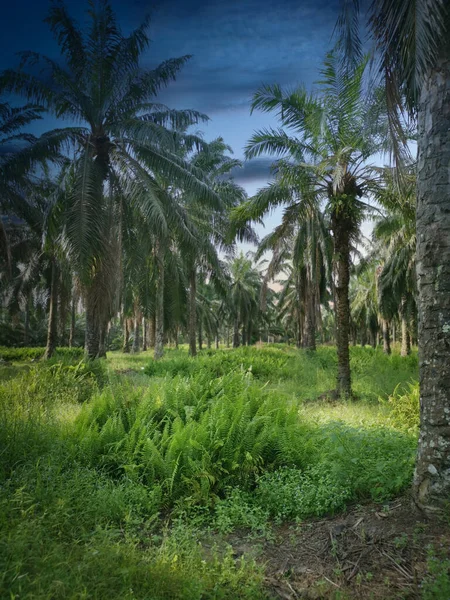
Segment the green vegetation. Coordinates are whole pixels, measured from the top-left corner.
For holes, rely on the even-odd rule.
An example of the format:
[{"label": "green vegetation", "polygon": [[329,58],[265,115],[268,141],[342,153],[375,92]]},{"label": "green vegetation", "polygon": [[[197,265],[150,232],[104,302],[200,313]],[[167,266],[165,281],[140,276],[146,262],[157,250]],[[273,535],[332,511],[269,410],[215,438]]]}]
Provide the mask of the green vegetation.
[{"label": "green vegetation", "polygon": [[[283,346],[202,352],[195,361],[183,350],[174,351],[157,363],[144,354],[138,356],[113,354],[108,361],[89,363],[71,361],[37,364],[0,384],[1,545],[1,596],[30,598],[263,598],[261,569],[251,560],[236,560],[219,536],[216,549],[206,551],[200,542],[206,531],[225,534],[241,527],[255,535],[270,536],[271,524],[335,513],[351,503],[391,498],[410,484],[418,432],[411,426],[417,398],[410,384],[418,374],[415,354],[405,359],[360,348],[353,349],[352,360],[364,386],[368,369],[380,374],[370,384],[371,394],[358,401],[345,403],[318,399],[335,368],[333,348],[321,347],[316,354]],[[390,399],[385,392],[387,384],[399,391]],[[311,382],[305,393],[301,386],[309,374]],[[140,377],[129,376],[134,368]]]}]

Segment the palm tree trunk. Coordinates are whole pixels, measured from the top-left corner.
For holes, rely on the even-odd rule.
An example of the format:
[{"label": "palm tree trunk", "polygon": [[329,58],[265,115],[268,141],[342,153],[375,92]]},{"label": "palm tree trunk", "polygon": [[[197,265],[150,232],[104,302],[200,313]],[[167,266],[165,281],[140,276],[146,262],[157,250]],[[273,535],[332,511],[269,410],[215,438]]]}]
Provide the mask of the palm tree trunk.
[{"label": "palm tree trunk", "polygon": [[198,329],[198,346],[200,351],[202,350],[203,338],[202,326],[201,322],[199,322]]},{"label": "palm tree trunk", "polygon": [[149,338],[148,345],[150,348],[154,348],[155,346],[156,324],[156,316],[157,315],[153,314],[150,319],[149,324]]},{"label": "palm tree trunk", "polygon": [[296,347],[301,349],[302,345],[302,336],[303,322],[300,307],[298,307],[297,310],[297,328]]},{"label": "palm tree trunk", "polygon": [[123,317],[123,341],[122,352],[125,353],[129,353],[130,351],[129,336],[129,321],[127,317]]},{"label": "palm tree trunk", "polygon": [[334,225],[333,229],[334,237],[334,260],[336,283],[335,289],[336,305],[336,335],[338,364],[337,391],[340,396],[349,397],[352,395],[351,386],[351,379],[349,345],[350,314],[349,295],[350,267],[350,251],[349,228],[345,218],[342,224],[337,217],[333,217]]},{"label": "palm tree trunk", "polygon": [[383,347],[383,353],[390,355],[391,354],[390,337],[390,331],[389,322],[385,319],[383,319],[382,322]]},{"label": "palm tree trunk", "polygon": [[450,43],[448,37],[443,41],[440,56],[422,88],[419,106],[419,119],[417,186],[418,190],[416,220],[417,234],[417,265],[419,317],[419,359],[421,416],[419,445],[413,487],[415,500],[426,512],[445,511],[450,497],[450,303],[450,182],[449,175],[450,153]]},{"label": "palm tree trunk", "polygon": [[138,310],[135,310],[134,323],[134,337],[132,351],[134,353],[138,353],[140,350],[140,325],[141,317]]},{"label": "palm tree trunk", "polygon": [[155,360],[162,358],[164,351],[164,254],[163,249],[160,243],[156,243],[156,259],[158,267],[158,276],[156,289],[155,331],[155,343],[154,356]]},{"label": "palm tree trunk", "polygon": [[59,272],[55,257],[53,257],[51,264],[51,273],[50,296],[49,312],[48,319],[47,340],[46,349],[44,355],[44,359],[50,359],[56,349],[57,341],[57,322],[58,290]]},{"label": "palm tree trunk", "polygon": [[305,321],[304,328],[305,326],[304,339],[304,348],[311,351],[316,351],[316,343],[315,310],[316,310],[314,298],[314,293],[311,282],[307,276],[305,279],[306,285],[305,296],[306,294],[305,313]]},{"label": "palm tree trunk", "polygon": [[59,289],[59,346],[66,346],[66,328],[68,308],[69,298],[69,294],[67,288],[64,284],[63,278],[60,276]]},{"label": "palm tree trunk", "polygon": [[108,331],[108,321],[104,319],[100,326],[99,335],[99,347],[97,355],[98,358],[106,358],[106,346]]},{"label": "palm tree trunk", "polygon": [[238,348],[240,345],[239,324],[240,319],[238,313],[235,317],[234,322],[233,344],[233,348]]},{"label": "palm tree trunk", "polygon": [[30,318],[30,304],[31,296],[29,292],[27,292],[26,298],[25,309],[24,330],[24,346],[27,346],[29,341],[29,334],[30,324],[29,326]]},{"label": "palm tree trunk", "polygon": [[148,335],[147,326],[147,319],[145,318],[143,318],[143,351],[147,351],[147,339]]},{"label": "palm tree trunk", "polygon": [[215,339],[215,349],[218,350],[219,348],[219,338],[218,334],[216,334]]},{"label": "palm tree trunk", "polygon": [[211,337],[208,332],[207,337],[207,348],[210,349],[211,349],[212,343]]},{"label": "palm tree trunk", "polygon": [[361,346],[364,347],[367,343],[367,331],[365,327],[363,327],[361,331]]},{"label": "palm tree trunk", "polygon": [[76,294],[77,293],[73,292],[71,306],[71,319],[69,337],[69,347],[73,347],[75,335],[76,317],[76,307],[78,299]]},{"label": "palm tree trunk", "polygon": [[411,348],[410,335],[408,329],[408,325],[406,317],[402,316],[401,320],[402,332],[401,356],[408,356],[411,352]]},{"label": "palm tree trunk", "polygon": [[197,319],[196,308],[196,271],[195,267],[190,271],[189,282],[189,354],[193,357],[197,355],[196,342]]}]

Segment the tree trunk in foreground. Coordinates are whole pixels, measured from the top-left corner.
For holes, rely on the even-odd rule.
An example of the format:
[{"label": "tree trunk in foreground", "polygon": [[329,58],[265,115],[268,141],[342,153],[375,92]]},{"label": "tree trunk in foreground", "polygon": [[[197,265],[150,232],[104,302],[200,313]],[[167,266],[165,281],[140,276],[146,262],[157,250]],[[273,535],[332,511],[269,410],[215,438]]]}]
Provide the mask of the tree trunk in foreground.
[{"label": "tree trunk in foreground", "polygon": [[53,257],[51,267],[51,275],[50,298],[49,312],[48,319],[47,338],[46,349],[44,355],[44,359],[50,359],[56,348],[58,335],[57,328],[57,322],[58,290],[58,281],[59,279],[58,268],[55,257],[54,259]]},{"label": "tree trunk in foreground", "polygon": [[196,340],[197,321],[196,308],[196,271],[194,267],[190,272],[189,283],[189,354],[194,357],[197,355]]},{"label": "tree trunk in foreground", "polygon": [[422,89],[419,108],[418,175],[417,185],[418,189],[416,221],[417,229],[417,269],[419,300],[419,361],[421,422],[419,443],[413,487],[416,504],[428,513],[447,510],[450,497],[450,180],[449,175],[450,153],[450,44],[446,39],[446,44],[436,65],[431,71]]},{"label": "tree trunk in foreground", "polygon": [[336,336],[338,363],[337,390],[338,394],[342,397],[350,397],[352,393],[351,390],[351,379],[349,345],[350,314],[349,295],[350,267],[350,245],[348,224],[345,218],[342,224],[337,217],[333,217],[334,225],[333,229],[334,237],[334,255],[336,284],[335,288],[336,308]]},{"label": "tree trunk in foreground", "polygon": [[164,254],[160,244],[157,244],[156,251],[156,256],[158,268],[158,276],[156,288],[155,324],[155,339],[154,356],[155,360],[162,358],[164,351]]},{"label": "tree trunk in foreground", "polygon": [[383,347],[383,353],[390,355],[391,354],[390,337],[390,331],[389,322],[385,319],[383,319],[382,322]]}]

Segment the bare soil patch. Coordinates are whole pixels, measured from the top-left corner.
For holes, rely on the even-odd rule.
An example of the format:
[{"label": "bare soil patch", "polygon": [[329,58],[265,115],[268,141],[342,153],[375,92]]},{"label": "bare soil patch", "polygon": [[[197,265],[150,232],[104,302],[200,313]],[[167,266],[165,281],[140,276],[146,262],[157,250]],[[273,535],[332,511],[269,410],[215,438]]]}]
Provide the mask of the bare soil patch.
[{"label": "bare soil patch", "polygon": [[273,541],[258,545],[239,534],[230,535],[228,539],[238,557],[243,554],[252,555],[265,565],[267,589],[273,597],[287,600],[304,599],[333,599],[366,600],[417,599],[421,597],[420,586],[427,571],[427,550],[431,543],[436,554],[450,555],[450,526],[440,520],[431,520],[415,509],[409,497],[403,497],[384,505],[358,506],[341,515],[315,521],[308,521],[298,525],[283,525],[276,529]]}]

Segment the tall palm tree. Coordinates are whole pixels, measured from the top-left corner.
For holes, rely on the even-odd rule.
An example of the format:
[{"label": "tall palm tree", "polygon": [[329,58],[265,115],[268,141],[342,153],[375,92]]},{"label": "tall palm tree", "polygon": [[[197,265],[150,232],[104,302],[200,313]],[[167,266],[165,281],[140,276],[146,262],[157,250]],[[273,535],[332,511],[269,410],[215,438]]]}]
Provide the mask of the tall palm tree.
[{"label": "tall palm tree", "polygon": [[318,93],[308,94],[302,87],[286,93],[277,85],[264,86],[253,97],[252,110],[259,109],[266,112],[276,112],[284,129],[258,131],[251,138],[246,149],[247,159],[266,153],[287,157],[275,165],[277,176],[275,183],[257,195],[250,210],[250,215],[259,217],[276,205],[293,202],[290,192],[292,186],[296,186],[306,203],[317,196],[323,201],[329,219],[334,245],[333,260],[335,286],[338,366],[337,389],[344,396],[351,396],[351,382],[349,348],[350,309],[349,302],[350,258],[352,244],[357,238],[360,224],[369,207],[361,198],[372,190],[375,183],[374,170],[366,163],[379,148],[379,139],[374,129],[368,127],[369,105],[376,103],[364,90],[364,76],[367,60],[363,60],[351,69],[344,67],[338,51],[327,54]]},{"label": "tall palm tree", "polygon": [[[417,505],[429,512],[439,511],[446,506],[450,492],[450,418],[450,371],[449,348],[450,326],[450,296],[448,292],[450,277],[450,246],[448,242],[450,227],[450,182],[448,176],[450,137],[450,89],[448,83],[450,79],[450,7],[447,0],[372,0],[369,27],[379,58],[380,72],[384,79],[390,112],[390,120],[395,130],[403,105],[413,118],[417,118],[418,126],[417,207],[416,213],[417,253],[416,265],[418,289],[419,331],[419,356],[421,416],[420,437],[413,488]],[[340,20],[341,30],[346,32],[348,53],[350,57],[357,55],[361,47],[356,18],[344,18],[353,12],[346,10]],[[356,16],[359,9],[359,1],[346,2]]]},{"label": "tall palm tree", "polygon": [[[97,356],[105,318],[101,313],[108,274],[104,272],[109,261],[105,258],[111,237],[104,238],[102,226],[110,197],[119,186],[127,199],[152,218],[153,227],[163,233],[168,224],[163,214],[170,197],[156,184],[155,175],[163,175],[172,183],[189,187],[202,199],[216,202],[216,197],[202,180],[202,174],[179,157],[176,152],[180,137],[190,147],[202,143],[194,136],[177,134],[175,129],[184,128],[207,118],[196,111],[175,111],[153,101],[158,90],[172,81],[190,56],[167,60],[154,70],[141,68],[140,59],[149,44],[147,33],[148,19],[127,37],[123,35],[107,0],[102,0],[89,8],[90,28],[86,33],[81,31],[62,3],[53,4],[46,20],[59,45],[62,61],[56,61],[34,52],[23,52],[21,69],[4,71],[0,79],[0,90],[25,96],[29,101],[37,102],[54,115],[76,123],[58,131],[59,139],[76,148],[76,179],[69,201],[71,207],[67,214],[66,232],[85,292],[86,314],[86,348],[89,356]],[[36,72],[35,64],[42,68]]]}]

